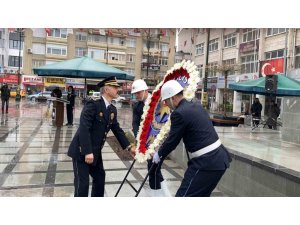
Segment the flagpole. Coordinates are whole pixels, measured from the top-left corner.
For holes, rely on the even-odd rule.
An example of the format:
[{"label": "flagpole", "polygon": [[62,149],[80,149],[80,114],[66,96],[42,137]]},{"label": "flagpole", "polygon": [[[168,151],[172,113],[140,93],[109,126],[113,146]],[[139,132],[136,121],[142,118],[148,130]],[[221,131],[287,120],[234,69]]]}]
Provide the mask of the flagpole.
[{"label": "flagpole", "polygon": [[288,27],[286,31],[285,42],[284,57],[284,76],[287,76],[287,72],[286,74],[287,70],[287,47],[288,37],[289,29]]}]

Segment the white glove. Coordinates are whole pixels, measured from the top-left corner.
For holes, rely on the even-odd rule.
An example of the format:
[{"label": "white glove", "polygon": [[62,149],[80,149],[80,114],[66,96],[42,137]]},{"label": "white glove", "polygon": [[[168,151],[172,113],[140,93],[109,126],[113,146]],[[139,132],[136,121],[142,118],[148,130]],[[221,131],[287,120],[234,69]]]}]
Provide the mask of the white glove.
[{"label": "white glove", "polygon": [[158,164],[160,162],[160,158],[157,151],[156,153],[155,151],[155,154],[153,156],[152,162]]}]

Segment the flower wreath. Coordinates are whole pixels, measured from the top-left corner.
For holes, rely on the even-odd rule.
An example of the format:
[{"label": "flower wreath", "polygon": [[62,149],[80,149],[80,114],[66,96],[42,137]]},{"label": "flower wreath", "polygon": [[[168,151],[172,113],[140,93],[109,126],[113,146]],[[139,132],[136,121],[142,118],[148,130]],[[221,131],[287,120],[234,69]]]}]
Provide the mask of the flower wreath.
[{"label": "flower wreath", "polygon": [[143,162],[151,158],[151,154],[155,152],[156,147],[159,146],[166,137],[170,130],[171,122],[169,118],[170,112],[166,113],[167,117],[161,125],[156,133],[158,135],[150,135],[153,123],[155,123],[154,117],[158,107],[163,107],[158,103],[160,103],[161,93],[161,88],[164,83],[170,80],[176,80],[184,87],[183,94],[184,98],[191,101],[194,97],[198,82],[200,81],[199,74],[196,67],[193,62],[183,60],[181,63],[176,63],[171,69],[167,71],[163,81],[158,84],[155,89],[152,93],[150,100],[146,101],[143,110],[143,114],[141,118],[142,119],[137,136],[137,140],[136,151],[135,159],[139,162]]}]

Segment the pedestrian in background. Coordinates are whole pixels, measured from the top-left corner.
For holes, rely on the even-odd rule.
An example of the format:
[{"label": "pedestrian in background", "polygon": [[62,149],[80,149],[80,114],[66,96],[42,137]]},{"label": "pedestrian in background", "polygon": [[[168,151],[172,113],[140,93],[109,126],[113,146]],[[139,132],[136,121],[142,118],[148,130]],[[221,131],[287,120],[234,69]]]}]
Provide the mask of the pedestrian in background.
[{"label": "pedestrian in background", "polygon": [[1,92],[2,108],[2,113],[4,113],[4,107],[6,104],[6,113],[8,113],[9,103],[10,93],[10,89],[9,89],[7,84],[5,82],[4,84],[1,88]]},{"label": "pedestrian in background", "polygon": [[66,125],[69,126],[73,126],[73,117],[75,102],[75,97],[76,97],[73,86],[70,86],[68,87],[67,100],[69,103],[66,104],[67,117],[67,121],[68,121]]},{"label": "pedestrian in background", "polygon": [[261,118],[262,105],[257,97],[256,99],[255,97],[255,100],[251,107],[251,112],[253,120],[253,124],[254,126],[258,126]]}]

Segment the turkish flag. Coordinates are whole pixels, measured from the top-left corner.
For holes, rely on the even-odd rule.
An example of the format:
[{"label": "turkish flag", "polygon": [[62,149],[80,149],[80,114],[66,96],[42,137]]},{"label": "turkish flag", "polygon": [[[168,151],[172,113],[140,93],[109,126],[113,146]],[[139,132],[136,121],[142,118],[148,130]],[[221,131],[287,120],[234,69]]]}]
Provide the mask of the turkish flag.
[{"label": "turkish flag", "polygon": [[45,30],[48,35],[48,37],[51,33],[52,29],[50,28],[45,28]]},{"label": "turkish flag", "polygon": [[268,75],[271,75],[283,73],[284,65],[284,58],[279,58],[277,59],[262,61],[260,67],[260,77]]}]

